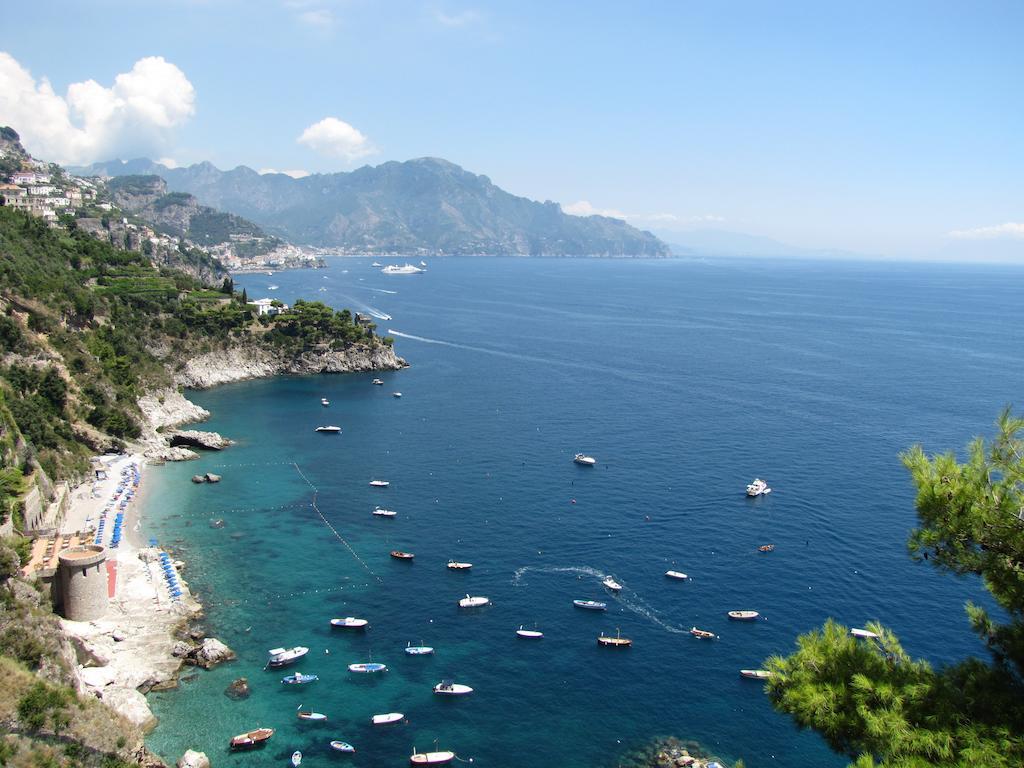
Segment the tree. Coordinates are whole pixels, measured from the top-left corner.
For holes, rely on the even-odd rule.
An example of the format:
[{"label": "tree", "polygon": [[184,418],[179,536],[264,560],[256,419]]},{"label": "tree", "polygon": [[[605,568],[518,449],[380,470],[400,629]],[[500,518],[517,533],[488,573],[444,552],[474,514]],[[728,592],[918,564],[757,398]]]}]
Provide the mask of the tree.
[{"label": "tree", "polygon": [[990,444],[979,438],[970,444],[966,461],[960,464],[953,453],[929,456],[917,445],[900,456],[917,488],[916,507],[920,526],[912,531],[908,545],[912,557],[954,574],[977,574],[1010,619],[1000,625],[983,609],[969,602],[966,609],[971,624],[991,655],[989,664],[973,657],[939,670],[906,654],[894,634],[879,624],[867,625],[878,637],[859,641],[835,621],[797,638],[797,651],[788,657],[773,657],[766,662],[773,674],[767,689],[775,708],[790,714],[800,726],[818,730],[833,748],[854,758],[856,767],[993,766],[1024,766],[1024,438],[1024,419],[1013,417],[1008,409],[999,417],[997,434]]}]

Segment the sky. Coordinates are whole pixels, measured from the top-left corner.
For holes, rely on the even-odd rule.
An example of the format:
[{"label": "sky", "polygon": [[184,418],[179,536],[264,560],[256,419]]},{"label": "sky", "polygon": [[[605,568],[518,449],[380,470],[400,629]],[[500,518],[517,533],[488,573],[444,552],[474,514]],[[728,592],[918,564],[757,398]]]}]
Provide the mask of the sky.
[{"label": "sky", "polygon": [[240,166],[302,174],[352,170],[362,165],[427,156],[443,157],[531,199],[558,201],[568,213],[613,215],[671,240],[675,233],[711,229],[754,234],[809,249],[838,249],[887,258],[1024,259],[1024,2],[699,0],[669,2],[392,0],[47,0],[4,4],[0,14],[0,123],[15,127],[34,156],[67,164],[144,156],[180,166],[207,160],[224,169]]}]

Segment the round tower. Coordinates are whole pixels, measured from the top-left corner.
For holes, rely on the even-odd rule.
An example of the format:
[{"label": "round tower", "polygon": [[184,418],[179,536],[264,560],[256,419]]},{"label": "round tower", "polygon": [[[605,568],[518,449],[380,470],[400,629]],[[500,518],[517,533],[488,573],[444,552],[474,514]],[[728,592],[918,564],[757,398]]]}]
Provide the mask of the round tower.
[{"label": "round tower", "polygon": [[83,545],[63,551],[59,556],[58,575],[61,593],[62,615],[69,620],[78,621],[89,621],[101,618],[106,613],[108,602],[108,579],[105,566],[106,554],[104,547],[95,545]]}]

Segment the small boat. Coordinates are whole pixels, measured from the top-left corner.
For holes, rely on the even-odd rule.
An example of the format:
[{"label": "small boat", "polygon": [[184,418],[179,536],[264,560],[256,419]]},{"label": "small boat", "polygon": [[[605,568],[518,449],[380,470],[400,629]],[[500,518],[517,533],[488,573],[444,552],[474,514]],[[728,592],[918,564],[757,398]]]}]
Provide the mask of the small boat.
[{"label": "small boat", "polygon": [[390,481],[373,479],[369,483],[370,486],[375,487],[388,487]]},{"label": "small boat", "polygon": [[684,573],[677,571],[673,570],[669,570],[665,572],[665,576],[671,578],[679,580],[684,580],[688,579],[688,575]]},{"label": "small boat", "polygon": [[424,268],[427,267],[427,263],[424,261],[422,259],[419,265],[419,266]]},{"label": "small boat", "polygon": [[271,291],[276,290],[280,287],[279,286],[275,284],[270,284],[266,287]]},{"label": "small boat", "polygon": [[238,750],[251,749],[263,745],[276,732],[271,728],[259,728],[248,732],[240,734],[232,738],[229,745],[232,750]]},{"label": "small boat", "polygon": [[344,753],[353,753],[357,750],[350,744],[340,740],[332,740],[329,745],[333,750]]},{"label": "small boat", "polygon": [[394,518],[397,514],[397,512],[379,507],[375,507],[371,514],[377,516]]},{"label": "small boat", "polygon": [[272,668],[281,667],[293,663],[307,654],[309,650],[307,647],[297,646],[289,649],[281,648],[276,648],[268,651],[269,657],[267,666]]},{"label": "small boat", "polygon": [[364,673],[368,674],[382,672],[386,672],[388,669],[385,664],[376,662],[368,662],[364,663],[355,663],[348,665],[348,671],[356,673]]},{"label": "small boat", "polygon": [[473,688],[467,685],[455,683],[449,680],[443,680],[433,687],[434,693],[440,695],[465,695],[473,692]]},{"label": "small boat", "polygon": [[434,648],[429,646],[413,646],[409,642],[404,650],[407,655],[417,656],[420,655],[432,655],[434,652]]},{"label": "small boat", "polygon": [[368,620],[354,617],[347,617],[343,618],[334,618],[329,621],[332,627],[351,629],[364,629],[368,624]]},{"label": "small boat", "polygon": [[879,638],[879,634],[866,629],[857,628],[853,628],[849,631],[851,635],[858,638],[871,639],[875,639]]},{"label": "small boat", "polygon": [[604,611],[607,609],[607,603],[591,600],[573,600],[573,605],[578,608],[589,610]]},{"label": "small boat", "polygon": [[383,386],[384,382],[384,381],[378,378],[376,378],[372,380],[372,384],[374,385]]},{"label": "small boat", "polygon": [[397,392],[393,392],[392,395],[395,398],[401,398],[403,393],[395,391]]},{"label": "small boat", "polygon": [[607,647],[624,648],[630,647],[632,644],[632,640],[627,638],[622,638],[618,627],[616,637],[604,636],[603,631],[597,639],[598,645]]},{"label": "small boat", "polygon": [[330,405],[330,401],[325,397],[321,399],[321,403],[324,407],[328,407]]},{"label": "small boat", "polygon": [[373,715],[371,719],[372,724],[377,725],[394,723],[401,721],[404,717],[404,713],[391,712],[393,713],[389,713]]},{"label": "small boat", "polygon": [[315,428],[315,431],[321,433],[339,433],[343,430],[340,426],[332,425],[323,425]]},{"label": "small boat", "polygon": [[746,495],[749,497],[755,497],[771,493],[772,489],[767,486],[766,482],[756,477],[746,488]]},{"label": "small boat", "polygon": [[413,553],[395,550],[390,552],[390,556],[395,559],[411,561],[414,557]]},{"label": "small boat", "polygon": [[302,720],[316,722],[322,722],[328,719],[326,714],[310,711],[302,710],[300,709],[297,713],[297,717]]},{"label": "small boat", "polygon": [[414,765],[433,764],[446,764],[452,761],[455,757],[455,753],[451,751],[437,751],[422,753],[417,753],[414,747],[414,751],[410,758],[410,763]]},{"label": "small boat", "polygon": [[485,606],[489,604],[489,598],[482,596],[470,596],[468,593],[466,596],[458,601],[459,607],[464,608],[473,608]]},{"label": "small boat", "polygon": [[772,675],[771,671],[763,670],[755,670],[741,669],[739,672],[740,676],[748,679],[763,680],[769,679]]},{"label": "small boat", "polygon": [[759,617],[759,613],[757,611],[745,610],[736,610],[727,612],[728,618],[732,620],[749,621],[755,620]]},{"label": "small boat", "polygon": [[758,547],[758,551],[766,553],[774,551],[776,545],[772,544],[766,544]]},{"label": "small boat", "polygon": [[598,461],[594,458],[581,453],[577,453],[574,457],[574,462],[580,465],[585,466],[595,466]]},{"label": "small boat", "polygon": [[374,261],[375,262],[372,262],[370,266],[379,268],[383,265],[378,262]]},{"label": "small boat", "polygon": [[714,633],[709,631],[703,630],[693,627],[690,631],[691,635],[700,639],[716,639],[717,637]]},{"label": "small boat", "polygon": [[473,563],[463,562],[459,562],[454,560],[450,560],[447,564],[447,568],[454,570],[466,570],[472,568]]},{"label": "small boat", "polygon": [[294,751],[291,757],[291,763],[294,768],[298,768],[302,761],[302,755],[301,751]]},{"label": "small boat", "polygon": [[521,638],[530,639],[541,639],[544,637],[543,632],[535,630],[525,630],[522,624],[516,632],[516,635]]},{"label": "small boat", "polygon": [[610,590],[617,592],[622,590],[622,585],[617,582],[610,576],[607,576],[602,582],[603,585]]},{"label": "small boat", "polygon": [[282,678],[281,682],[285,684],[294,685],[306,684],[318,680],[318,676],[314,674],[309,674],[296,673]]}]

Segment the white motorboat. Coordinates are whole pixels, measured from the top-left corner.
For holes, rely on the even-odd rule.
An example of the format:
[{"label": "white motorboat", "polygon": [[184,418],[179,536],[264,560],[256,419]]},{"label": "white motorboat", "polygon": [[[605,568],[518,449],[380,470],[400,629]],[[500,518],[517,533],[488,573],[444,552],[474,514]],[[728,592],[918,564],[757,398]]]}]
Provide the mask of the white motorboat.
[{"label": "white motorboat", "polygon": [[373,261],[370,266],[373,267],[379,268],[383,266],[382,264],[376,261]]},{"label": "white motorboat", "polygon": [[396,511],[386,509],[378,507],[376,507],[372,512],[373,515],[377,516],[393,518],[397,515]]},{"label": "white motorboat", "polygon": [[378,378],[374,378],[372,382],[373,385],[383,386],[384,382],[384,381]]},{"label": "white motorboat", "polygon": [[393,713],[389,713],[373,715],[371,719],[372,724],[376,725],[393,723],[401,721],[404,717],[404,713],[391,712]]},{"label": "white motorboat", "polygon": [[756,477],[746,488],[746,493],[748,497],[755,497],[768,494],[772,489],[767,486],[766,482]]},{"label": "white motorboat", "polygon": [[741,669],[739,672],[740,676],[748,679],[763,680],[769,679],[773,674],[767,670],[755,670]]},{"label": "white motorboat", "polygon": [[759,613],[757,611],[747,610],[735,610],[733,611],[728,611],[727,614],[728,618],[732,620],[749,621],[755,620],[759,617]]},{"label": "white motorboat", "polygon": [[276,648],[268,651],[269,658],[266,666],[274,668],[285,666],[292,663],[305,656],[309,651],[308,647],[297,646],[288,649],[282,648]]},{"label": "white motorboat", "polygon": [[665,572],[665,576],[671,578],[679,580],[684,580],[688,579],[688,575],[684,573],[677,571],[673,570],[669,570]]},{"label": "white motorboat", "polygon": [[348,670],[351,672],[365,674],[370,674],[382,672],[386,672],[388,669],[385,664],[376,662],[367,662],[363,663],[355,663],[348,665]]},{"label": "white motorboat", "polygon": [[390,481],[373,479],[369,483],[370,486],[375,487],[388,487]]},{"label": "white motorboat", "polygon": [[522,624],[516,632],[516,635],[521,638],[528,639],[540,639],[544,637],[543,632],[535,630],[525,630]]},{"label": "white motorboat", "polygon": [[617,582],[610,576],[607,576],[602,582],[603,586],[604,586],[610,590],[617,592],[622,590],[622,585]]},{"label": "white motorboat", "polygon": [[332,425],[323,425],[315,428],[315,431],[321,433],[339,433],[343,430],[340,426]]},{"label": "white motorboat", "polygon": [[447,568],[453,570],[467,570],[472,568],[473,564],[466,562],[459,562],[454,560],[450,560],[447,564]]},{"label": "white motorboat", "polygon": [[585,466],[596,466],[597,461],[594,457],[588,456],[582,453],[577,453],[574,457],[574,462],[580,465]]},{"label": "white motorboat", "polygon": [[407,263],[401,266],[397,265],[389,265],[384,267],[381,271],[383,274],[392,275],[400,275],[419,274],[424,272],[426,270]]},{"label": "white motorboat", "polygon": [[392,395],[395,398],[401,398],[403,393],[395,391],[397,392],[393,392]]},{"label": "white motorboat", "polygon": [[572,601],[575,607],[587,610],[604,611],[607,609],[607,604],[599,601],[577,599]]},{"label": "white motorboat", "polygon": [[855,637],[865,639],[875,639],[879,638],[879,634],[869,630],[860,628],[854,628],[850,630],[850,634]]},{"label": "white motorboat", "polygon": [[332,740],[329,745],[333,750],[344,753],[353,753],[357,750],[350,744],[340,740]]},{"label": "white motorboat", "polygon": [[302,759],[302,755],[301,751],[295,751],[291,756],[291,764],[294,768],[298,768],[300,766]]},{"label": "white motorboat", "polygon": [[404,650],[407,655],[415,656],[424,655],[432,655],[434,652],[434,648],[429,646],[412,646],[410,642]]},{"label": "white motorboat", "polygon": [[455,757],[455,753],[451,751],[436,751],[421,753],[416,752],[414,747],[414,751],[410,758],[410,764],[414,765],[437,764],[446,764],[452,761]]},{"label": "white motorboat", "polygon": [[449,680],[443,680],[433,687],[434,693],[440,695],[465,695],[473,692],[473,688],[467,685],[455,683]]},{"label": "white motorboat", "polygon": [[459,600],[458,604],[462,608],[472,608],[485,606],[489,604],[489,598],[482,596],[470,596],[468,593],[465,598]]},{"label": "white motorboat", "polygon": [[330,401],[325,397],[321,399],[321,403],[324,407],[328,407],[330,405]]},{"label": "white motorboat", "polygon": [[266,287],[270,291],[278,290],[279,286],[275,284],[271,284]]},{"label": "white motorboat", "polygon": [[361,629],[368,626],[368,620],[354,617],[347,617],[343,618],[334,618],[330,620],[331,627],[354,629]]},{"label": "white motorboat", "polygon": [[327,715],[319,712],[301,710],[301,705],[299,710],[297,713],[297,717],[302,720],[316,722],[323,722],[328,719]]},{"label": "white motorboat", "polygon": [[419,266],[425,268],[427,267],[427,263],[425,261],[421,260]]}]

